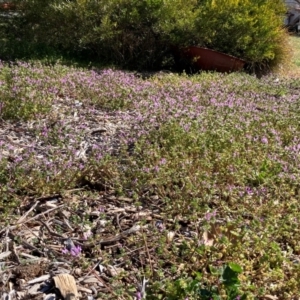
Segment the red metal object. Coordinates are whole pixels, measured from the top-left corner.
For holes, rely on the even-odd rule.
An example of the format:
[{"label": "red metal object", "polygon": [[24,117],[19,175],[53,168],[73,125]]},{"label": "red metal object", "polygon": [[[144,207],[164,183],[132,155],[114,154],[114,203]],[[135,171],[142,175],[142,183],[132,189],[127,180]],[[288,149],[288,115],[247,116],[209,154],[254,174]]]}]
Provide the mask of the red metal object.
[{"label": "red metal object", "polygon": [[4,3],[0,3],[0,9],[3,10],[12,10],[16,9],[16,5],[14,3],[6,2]]},{"label": "red metal object", "polygon": [[213,71],[224,72],[231,72],[238,71],[242,70],[246,62],[243,60],[233,56],[229,55],[213,50],[206,48],[194,46],[190,46],[180,50],[180,55],[183,59],[189,63],[195,68],[199,70]]}]

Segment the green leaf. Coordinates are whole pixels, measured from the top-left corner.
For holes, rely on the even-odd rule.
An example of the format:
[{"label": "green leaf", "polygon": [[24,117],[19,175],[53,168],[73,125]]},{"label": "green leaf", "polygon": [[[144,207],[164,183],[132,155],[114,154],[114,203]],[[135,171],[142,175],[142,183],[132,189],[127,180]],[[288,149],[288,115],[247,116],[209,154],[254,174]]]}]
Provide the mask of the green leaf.
[{"label": "green leaf", "polygon": [[230,262],[228,265],[232,271],[233,271],[237,273],[241,273],[243,271],[240,265],[239,265],[235,263]]},{"label": "green leaf", "polygon": [[234,271],[228,266],[226,266],[222,274],[221,279],[224,285],[228,287],[237,287],[239,284],[238,273]]}]

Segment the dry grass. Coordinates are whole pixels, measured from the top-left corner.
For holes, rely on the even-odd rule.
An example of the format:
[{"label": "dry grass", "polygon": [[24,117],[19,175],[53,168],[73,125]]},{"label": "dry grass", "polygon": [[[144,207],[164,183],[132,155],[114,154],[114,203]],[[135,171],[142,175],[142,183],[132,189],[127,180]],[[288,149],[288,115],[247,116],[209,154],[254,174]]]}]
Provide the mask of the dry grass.
[{"label": "dry grass", "polygon": [[292,61],[295,66],[299,71],[300,67],[300,37],[299,35],[297,36],[293,36],[291,37],[291,41],[293,48],[294,52],[293,55],[293,59]]},{"label": "dry grass", "polygon": [[295,77],[299,78],[300,76],[300,36],[298,35],[294,35],[290,37],[290,39],[291,57],[289,62],[288,63],[284,63],[284,67],[283,65],[278,72],[278,73],[284,77]]}]

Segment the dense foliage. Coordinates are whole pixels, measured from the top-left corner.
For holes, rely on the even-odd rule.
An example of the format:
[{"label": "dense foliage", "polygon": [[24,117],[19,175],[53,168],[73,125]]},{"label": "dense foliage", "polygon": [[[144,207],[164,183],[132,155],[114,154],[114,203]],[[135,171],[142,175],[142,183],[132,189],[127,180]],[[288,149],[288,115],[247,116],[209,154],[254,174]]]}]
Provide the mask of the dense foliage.
[{"label": "dense foliage", "polygon": [[[3,223],[12,221],[15,217],[13,207],[31,197],[60,193],[76,188],[81,188],[78,195],[78,206],[86,217],[70,219],[73,228],[80,228],[92,222],[89,217],[89,200],[99,203],[101,194],[108,190],[132,200],[133,206],[153,211],[152,219],[143,214],[138,224],[148,224],[152,234],[141,234],[123,239],[122,246],[116,254],[110,250],[92,253],[83,249],[72,263],[75,268],[79,264],[93,267],[101,256],[101,264],[110,265],[114,256],[124,263],[124,273],[110,280],[119,296],[113,299],[131,299],[130,292],[135,288],[134,281],[127,282],[126,278],[145,278],[150,281],[147,290],[149,299],[200,299],[236,299],[253,299],[269,295],[284,299],[296,297],[300,291],[299,244],[299,178],[300,174],[299,137],[299,79],[282,79],[271,76],[260,79],[244,74],[203,74],[191,77],[159,74],[146,80],[132,73],[112,70],[96,71],[65,67],[60,65],[48,66],[18,62],[10,65],[1,62],[0,73],[1,125],[11,128],[10,132],[1,136],[0,147],[0,194]],[[88,139],[93,129],[98,128],[100,123],[108,130],[99,134],[99,139]],[[152,260],[142,259],[137,263],[137,249],[146,249]],[[104,213],[98,217],[106,224],[104,230],[110,232],[112,225],[108,216]],[[115,145],[109,144],[111,136],[106,134],[111,127]],[[91,234],[90,241],[102,239],[101,235]],[[112,295],[103,293],[100,299],[112,299]],[[46,247],[36,241],[35,247]]]},{"label": "dense foliage", "polygon": [[285,58],[290,50],[287,46],[287,35],[285,31],[282,27],[284,14],[286,10],[284,1],[280,0],[273,1],[259,0],[202,0],[200,6],[200,12],[196,20],[196,25],[197,31],[201,37],[204,44],[209,47],[239,57],[244,58],[250,63],[259,65],[260,67],[276,65]]},{"label": "dense foliage", "polygon": [[252,65],[263,67],[277,65],[283,61],[287,53],[286,33],[282,28],[285,7],[283,1],[251,0],[185,0],[103,0],[99,1],[85,0],[68,1],[46,0],[14,0],[20,4],[21,16],[9,21],[13,23],[13,31],[5,29],[1,30],[2,41],[5,45],[1,51],[0,56],[13,56],[15,52],[22,50],[24,55],[31,55],[37,52],[52,54],[60,52],[79,55],[88,59],[96,59],[104,63],[112,63],[136,69],[147,68],[161,68],[172,64],[172,47],[181,47],[194,44],[208,47],[243,58]]}]

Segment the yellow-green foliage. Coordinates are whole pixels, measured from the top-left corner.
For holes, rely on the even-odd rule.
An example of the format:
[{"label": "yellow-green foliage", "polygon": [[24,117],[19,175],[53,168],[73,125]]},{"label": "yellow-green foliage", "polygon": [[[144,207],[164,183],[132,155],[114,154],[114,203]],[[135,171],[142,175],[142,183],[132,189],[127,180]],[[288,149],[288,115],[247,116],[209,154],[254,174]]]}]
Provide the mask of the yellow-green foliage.
[{"label": "yellow-green foliage", "polygon": [[284,1],[280,0],[271,1],[267,0],[202,0],[200,3],[200,8],[196,26],[199,33],[199,39],[205,45],[211,48],[246,59],[249,62],[271,65],[286,52],[286,45],[285,40],[287,36],[285,31],[282,27],[284,14],[286,10]]},{"label": "yellow-green foliage", "polygon": [[23,40],[30,41],[72,53],[81,53],[90,57],[128,67],[139,68],[160,67],[169,59],[168,49],[173,46],[201,45],[243,58],[250,64],[267,67],[279,64],[287,53],[286,39],[287,35],[283,28],[283,19],[286,8],[283,0],[146,0],[76,0],[72,1],[62,0],[14,0],[23,4],[22,26],[17,30],[22,31]]}]

